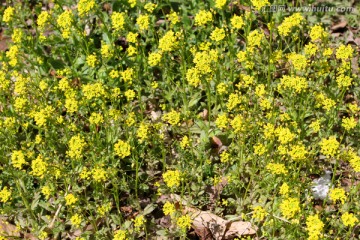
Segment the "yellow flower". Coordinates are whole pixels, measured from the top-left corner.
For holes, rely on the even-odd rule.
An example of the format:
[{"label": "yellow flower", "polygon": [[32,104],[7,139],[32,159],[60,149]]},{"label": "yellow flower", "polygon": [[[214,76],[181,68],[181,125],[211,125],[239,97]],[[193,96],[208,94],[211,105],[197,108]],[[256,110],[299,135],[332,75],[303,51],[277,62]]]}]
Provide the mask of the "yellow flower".
[{"label": "yellow flower", "polygon": [[134,56],[136,53],[137,55],[137,48],[133,46],[130,45],[127,49],[128,50],[126,50],[129,57]]},{"label": "yellow flower", "polygon": [[138,215],[134,220],[134,227],[136,232],[139,232],[143,227],[146,221],[143,215]]},{"label": "yellow flower", "polygon": [[148,133],[149,127],[147,124],[143,123],[141,123],[137,131],[137,138],[138,138],[140,143],[144,142],[148,137]]},{"label": "yellow flower", "polygon": [[96,66],[97,62],[97,58],[95,54],[94,54],[87,56],[86,61],[86,62],[90,67],[94,68]]},{"label": "yellow flower", "polygon": [[279,190],[280,195],[285,196],[287,196],[289,192],[289,187],[287,183],[283,183],[280,188],[280,192]]},{"label": "yellow flower", "polygon": [[342,204],[344,204],[346,199],[345,190],[340,188],[333,188],[335,189],[331,189],[329,195],[330,198],[334,203],[339,200]]},{"label": "yellow flower", "polygon": [[345,212],[347,213],[344,213],[341,217],[342,221],[345,226],[348,226],[352,227],[358,222],[359,222],[358,218],[353,215],[355,214],[351,213]]},{"label": "yellow flower", "polygon": [[73,20],[73,15],[71,11],[70,10],[66,10],[58,16],[57,23],[61,29],[62,31],[62,36],[64,39],[68,39],[70,36],[71,31],[70,31]]},{"label": "yellow flower", "polygon": [[296,161],[298,161],[305,160],[308,153],[308,152],[303,144],[298,144],[300,145],[294,145],[291,147],[291,151],[289,151],[289,154],[292,159]]},{"label": "yellow flower", "polygon": [[51,16],[50,15],[47,11],[42,11],[39,15],[37,19],[37,24],[40,30],[43,30],[45,27]]},{"label": "yellow flower", "polygon": [[41,155],[37,155],[39,156],[34,160],[32,161],[31,165],[32,171],[30,173],[35,176],[40,178],[41,179],[43,178],[45,173],[46,173],[48,164],[44,161]]},{"label": "yellow flower", "polygon": [[99,125],[99,124],[104,122],[103,116],[99,113],[92,113],[89,119],[90,124],[93,125]]},{"label": "yellow flower", "polygon": [[189,138],[187,137],[189,136],[184,136],[181,141],[180,143],[180,147],[183,149],[184,149],[189,146],[190,142]]},{"label": "yellow flower", "polygon": [[145,15],[140,14],[137,19],[136,22],[139,27],[140,30],[147,30],[149,27],[149,23],[150,19],[149,15],[145,14]]},{"label": "yellow flower", "polygon": [[288,59],[289,59],[296,70],[304,70],[307,66],[307,60],[305,56],[300,54],[292,53],[288,55]]},{"label": "yellow flower", "polygon": [[211,40],[218,42],[224,39],[225,37],[225,32],[223,28],[217,28],[216,26],[215,30],[212,31],[211,36],[210,35]]},{"label": "yellow flower", "polygon": [[88,14],[95,6],[96,4],[95,0],[80,0],[78,3],[78,8],[79,16],[81,17]]},{"label": "yellow flower", "polygon": [[137,33],[129,32],[126,37],[126,40],[131,43],[135,43],[137,42],[137,38],[139,34]]},{"label": "yellow flower", "polygon": [[150,13],[152,13],[157,6],[158,5],[153,3],[149,2],[151,3],[146,3],[144,7],[144,9],[148,11]]},{"label": "yellow flower", "polygon": [[21,29],[16,28],[15,30],[14,28],[14,31],[11,37],[12,41],[15,43],[20,43],[22,39],[23,35],[23,33]]},{"label": "yellow flower", "polygon": [[177,187],[180,186],[180,172],[177,170],[169,170],[162,174],[165,184],[170,188],[171,188],[175,186]]},{"label": "yellow flower", "polygon": [[168,19],[171,23],[171,25],[174,25],[179,22],[179,17],[177,13],[176,12],[172,12],[172,13],[166,15]]},{"label": "yellow flower", "polygon": [[190,68],[187,70],[186,77],[187,81],[189,84],[190,85],[194,87],[198,87],[200,83],[200,70],[199,72],[198,68]]},{"label": "yellow flower", "polygon": [[47,186],[43,186],[41,189],[42,194],[44,195],[46,199],[50,199],[49,198],[51,194],[51,189],[50,187],[46,185]]},{"label": "yellow flower", "polygon": [[353,49],[350,44],[346,46],[342,44],[337,48],[336,53],[336,57],[337,59],[346,60],[352,57],[354,49],[353,51]]},{"label": "yellow flower", "polygon": [[122,159],[128,156],[130,156],[131,152],[131,147],[128,143],[121,140],[120,140],[115,144],[114,148],[116,155],[117,155]]},{"label": "yellow flower", "polygon": [[200,26],[207,24],[207,23],[212,21],[212,15],[210,11],[202,10],[200,10],[195,16],[195,25]]},{"label": "yellow flower", "polygon": [[184,231],[188,230],[189,229],[190,229],[192,221],[189,215],[184,215],[180,217],[179,217],[176,222],[179,227]]},{"label": "yellow flower", "polygon": [[124,13],[114,12],[113,12],[111,16],[112,28],[116,31],[120,31],[124,29],[125,19],[125,15]]},{"label": "yellow flower", "polygon": [[76,197],[71,193],[65,196],[66,205],[69,206],[73,205],[74,204],[78,201],[78,198]]},{"label": "yellow flower", "polygon": [[316,120],[309,125],[309,126],[312,130],[315,134],[316,133],[319,132],[320,128],[321,121],[320,120]]},{"label": "yellow flower", "polygon": [[276,175],[283,174],[287,174],[288,171],[287,170],[285,166],[283,165],[285,164],[270,163],[268,165],[267,163],[266,169],[270,171],[271,172],[273,173],[271,174],[278,174]]},{"label": "yellow flower", "polygon": [[27,163],[25,159],[25,157],[21,150],[17,151],[13,151],[11,158],[11,162],[14,167],[19,169],[20,170],[22,169],[22,165],[26,165]]},{"label": "yellow flower", "polygon": [[229,119],[228,118],[226,113],[222,113],[221,115],[220,113],[215,122],[216,126],[220,129],[225,129],[227,128]]},{"label": "yellow flower", "polygon": [[14,15],[15,11],[16,10],[12,7],[10,6],[6,8],[3,14],[2,21],[3,19],[3,22],[9,23],[12,19]]},{"label": "yellow flower", "polygon": [[137,0],[128,0],[128,4],[129,3],[131,8],[134,8],[136,6]]},{"label": "yellow flower", "polygon": [[323,232],[324,224],[320,219],[318,215],[312,215],[314,216],[309,216],[306,220],[306,230],[308,231],[309,237],[308,239],[311,240],[318,240],[321,235],[322,230]]},{"label": "yellow flower", "polygon": [[351,117],[347,118],[343,118],[342,121],[342,127],[346,128],[344,129],[348,131],[355,128],[357,126],[357,122],[354,117]]},{"label": "yellow flower", "polygon": [[112,49],[110,44],[106,44],[103,42],[102,41],[101,49],[100,51],[103,58],[109,58],[113,56],[113,49]]},{"label": "yellow flower", "polygon": [[215,0],[215,8],[222,9],[226,3],[226,0]]},{"label": "yellow flower", "polygon": [[128,101],[132,101],[135,97],[136,95],[135,91],[131,89],[127,90],[125,93],[125,97],[126,97]]},{"label": "yellow flower", "polygon": [[178,124],[180,121],[180,113],[174,110],[171,111],[163,115],[162,119],[163,121],[167,121],[169,124],[174,125],[178,125]]},{"label": "yellow flower", "polygon": [[338,153],[338,149],[340,145],[341,144],[337,141],[335,136],[332,136],[327,139],[322,139],[320,143],[319,144],[321,148],[321,151],[324,155],[329,156],[333,156],[333,157]]},{"label": "yellow flower", "polygon": [[220,156],[220,161],[221,163],[225,163],[229,162],[230,158],[230,154],[227,152],[225,151],[221,153]]},{"label": "yellow flower", "polygon": [[170,215],[176,211],[175,206],[175,205],[167,201],[164,205],[163,207],[163,211],[165,215]]},{"label": "yellow flower", "polygon": [[124,71],[120,72],[121,77],[124,82],[129,82],[127,83],[132,84],[132,80],[134,76],[134,70],[133,68],[129,68]]},{"label": "yellow flower", "polygon": [[11,200],[11,196],[12,192],[9,190],[7,186],[5,186],[0,192],[0,202],[5,203],[10,200]]},{"label": "yellow flower", "polygon": [[284,200],[283,200],[281,204],[280,205],[280,209],[282,214],[285,218],[289,219],[294,217],[296,213],[300,212],[300,203],[298,199],[296,198],[288,198]]},{"label": "yellow flower", "polygon": [[243,115],[236,115],[232,121],[231,120],[230,124],[234,130],[234,133],[238,133],[244,129],[244,120],[242,116]]},{"label": "yellow flower", "polygon": [[316,25],[311,28],[310,32],[309,36],[310,34],[311,41],[313,41],[313,42],[318,40],[322,40],[322,39],[327,37],[328,35],[326,31],[319,25]]},{"label": "yellow flower", "polygon": [[161,59],[162,55],[162,53],[160,52],[153,52],[149,54],[148,60],[148,64],[152,67],[157,66],[159,63]]},{"label": "yellow flower", "polygon": [[125,240],[128,238],[126,237],[127,233],[126,230],[117,230],[115,234],[114,233],[114,237],[113,240]]},{"label": "yellow flower", "polygon": [[251,0],[252,5],[256,8],[255,9],[259,11],[263,7],[270,4],[268,0]]},{"label": "yellow flower", "polygon": [[282,144],[286,144],[290,142],[294,139],[296,135],[291,132],[290,129],[282,127],[280,127],[275,130],[275,134],[276,134],[278,138],[280,143]]},{"label": "yellow flower", "polygon": [[95,167],[92,171],[92,175],[93,179],[97,182],[106,181],[108,173],[106,170],[101,167]]},{"label": "yellow flower", "polygon": [[266,210],[260,206],[257,206],[253,207],[253,218],[257,221],[263,221],[267,214]]},{"label": "yellow flower", "polygon": [[279,25],[278,29],[280,36],[286,37],[287,36],[288,36],[292,28],[299,25],[304,19],[299,12],[285,18],[283,22]]},{"label": "yellow flower", "polygon": [[173,49],[176,48],[177,44],[177,39],[173,31],[169,30],[159,41],[159,49],[160,49],[164,52],[175,50]]},{"label": "yellow flower", "polygon": [[79,227],[82,221],[82,217],[78,214],[74,214],[76,215],[73,215],[70,219],[72,225],[76,227]]}]

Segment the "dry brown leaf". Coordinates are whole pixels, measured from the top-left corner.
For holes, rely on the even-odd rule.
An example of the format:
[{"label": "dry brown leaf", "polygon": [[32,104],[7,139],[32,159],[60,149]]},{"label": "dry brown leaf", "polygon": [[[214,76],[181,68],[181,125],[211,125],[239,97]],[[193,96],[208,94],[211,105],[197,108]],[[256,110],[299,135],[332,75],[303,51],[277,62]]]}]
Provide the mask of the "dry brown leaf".
[{"label": "dry brown leaf", "polygon": [[209,231],[214,239],[227,239],[234,236],[252,235],[256,233],[256,229],[252,226],[250,222],[236,221],[232,222],[224,219],[212,213],[206,211],[202,211],[195,208],[187,207],[183,208],[183,214],[189,214],[193,220],[192,225],[196,232],[201,232],[205,233]]},{"label": "dry brown leaf", "polygon": [[332,32],[339,32],[337,31],[343,32],[344,28],[347,26],[347,22],[346,21],[342,21],[336,24],[331,27]]},{"label": "dry brown leaf", "polygon": [[[7,222],[5,219],[6,218],[0,218],[0,236],[7,237],[15,237],[13,238],[19,237],[17,238],[22,237],[23,239],[32,240],[36,240],[37,238],[31,234],[27,233],[22,233],[18,230],[16,226]],[[8,238],[10,239],[12,238]]]}]

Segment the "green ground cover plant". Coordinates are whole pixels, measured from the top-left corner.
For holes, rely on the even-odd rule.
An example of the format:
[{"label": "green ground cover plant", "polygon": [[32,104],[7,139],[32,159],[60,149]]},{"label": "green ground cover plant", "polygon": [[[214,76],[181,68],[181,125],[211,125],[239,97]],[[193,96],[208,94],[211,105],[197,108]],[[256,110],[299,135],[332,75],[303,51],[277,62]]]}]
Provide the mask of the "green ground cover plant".
[{"label": "green ground cover plant", "polygon": [[[358,239],[360,212],[359,183],[360,179],[359,64],[360,39],[358,34],[359,10],[354,3],[352,13],[267,11],[271,6],[282,5],[302,7],[317,3],[313,1],[221,0],[209,1],[152,1],[47,0],[43,1],[6,1],[1,10],[2,40],[7,36],[6,51],[0,52],[0,200],[1,220],[0,239],[180,239]],[[322,200],[312,195],[313,180],[326,170],[331,173],[329,189]],[[348,28],[353,30],[350,38],[335,36],[332,19],[336,14],[346,19]],[[238,220],[251,225],[251,232],[228,234],[230,224]],[[226,229],[216,230],[212,224],[221,218],[227,221]],[[213,214],[210,219],[199,218],[200,214]],[[328,3],[332,6],[343,6],[336,3]]]}]

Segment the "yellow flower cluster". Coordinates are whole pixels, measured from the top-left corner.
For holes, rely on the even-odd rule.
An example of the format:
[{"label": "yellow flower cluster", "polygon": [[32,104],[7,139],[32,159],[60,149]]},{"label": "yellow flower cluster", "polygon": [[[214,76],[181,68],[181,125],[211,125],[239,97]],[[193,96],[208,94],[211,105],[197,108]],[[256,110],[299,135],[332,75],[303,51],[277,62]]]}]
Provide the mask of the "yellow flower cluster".
[{"label": "yellow flower cluster", "polygon": [[111,16],[112,28],[116,31],[120,31],[124,29],[125,19],[125,14],[123,13],[117,12],[113,12]]},{"label": "yellow flower cluster", "polygon": [[93,125],[98,125],[104,122],[104,120],[103,116],[99,113],[92,113],[89,119],[90,124]]},{"label": "yellow flower cluster", "polygon": [[11,158],[11,162],[14,167],[19,169],[21,170],[23,165],[26,165],[27,163],[25,159],[25,156],[21,150],[17,150],[19,151],[13,151]]},{"label": "yellow flower cluster", "polygon": [[143,123],[141,123],[137,131],[137,138],[138,138],[140,143],[144,142],[148,137],[148,133],[149,127],[147,124]]},{"label": "yellow flower cluster", "polygon": [[344,213],[341,217],[342,221],[345,226],[353,227],[357,222],[359,222],[358,218],[356,217],[355,217],[353,213],[349,213],[348,212]]},{"label": "yellow flower cluster", "polygon": [[338,153],[338,149],[340,145],[341,144],[337,141],[335,136],[332,136],[327,139],[322,139],[320,143],[319,144],[321,148],[321,152],[325,155],[327,156],[331,156],[333,157]]},{"label": "yellow flower cluster", "polygon": [[231,18],[230,22],[231,20],[231,24],[233,28],[237,29],[241,29],[243,27],[244,23],[243,18],[240,16],[235,15]]},{"label": "yellow flower cluster", "polygon": [[251,0],[252,5],[256,8],[255,9],[259,11],[263,7],[270,4],[268,0]]},{"label": "yellow flower cluster", "polygon": [[75,194],[69,193],[71,194],[67,194],[65,197],[65,201],[67,206],[70,206],[74,204],[78,201],[78,198],[73,195]]},{"label": "yellow flower cluster", "polygon": [[346,197],[345,190],[341,188],[335,188],[330,190],[329,195],[330,199],[335,203],[336,201],[340,201],[343,205],[345,203]]},{"label": "yellow flower cluster", "polygon": [[342,127],[344,127],[346,131],[349,131],[353,129],[357,126],[357,122],[354,117],[349,117],[347,118],[343,118],[342,121]]},{"label": "yellow flower cluster", "polygon": [[71,224],[76,227],[79,227],[82,221],[82,219],[81,215],[80,215],[76,213],[76,214],[73,215],[70,219]]},{"label": "yellow flower cluster", "polygon": [[15,10],[13,7],[10,6],[6,8],[3,14],[2,21],[8,23],[12,20],[13,16],[14,16]]},{"label": "yellow flower cluster", "polygon": [[57,23],[62,31],[62,37],[65,39],[69,39],[71,31],[71,27],[73,22],[73,13],[69,10],[67,10],[58,16]]},{"label": "yellow flower cluster", "polygon": [[269,163],[268,165],[267,163],[266,169],[270,171],[273,174],[279,175],[280,174],[287,174],[288,171],[287,170],[284,164],[278,163]]},{"label": "yellow flower cluster", "polygon": [[285,218],[289,219],[294,217],[296,213],[300,212],[300,203],[298,199],[296,198],[288,198],[284,200],[283,200],[281,204],[280,205],[280,210],[282,214]]},{"label": "yellow flower cluster", "polygon": [[305,56],[300,54],[292,53],[288,55],[288,58],[291,62],[295,69],[296,70],[300,70],[298,71],[304,70],[307,66],[307,60]]},{"label": "yellow flower cluster", "polygon": [[145,15],[140,14],[137,19],[136,22],[139,27],[139,31],[146,30],[149,28],[150,19],[149,15],[145,14]]},{"label": "yellow flower cluster", "polygon": [[81,17],[90,13],[91,10],[93,10],[96,4],[95,0],[80,0],[78,3],[78,8],[79,16]]},{"label": "yellow flower cluster", "polygon": [[72,137],[69,141],[69,150],[67,151],[67,155],[71,158],[75,159],[79,159],[82,157],[82,153],[86,145],[86,143],[79,133],[78,135]]},{"label": "yellow flower cluster", "polygon": [[171,215],[176,211],[175,206],[175,205],[167,201],[167,203],[166,201],[163,207],[163,211],[165,215]]},{"label": "yellow flower cluster", "polygon": [[188,230],[189,229],[190,229],[192,222],[192,221],[189,215],[184,215],[180,217],[179,217],[176,222],[179,227],[184,231]]},{"label": "yellow flower cluster", "polygon": [[94,98],[101,98],[101,97],[106,95],[106,93],[103,84],[99,82],[92,84],[86,84],[82,86],[82,90],[84,97],[88,100],[90,100]]},{"label": "yellow flower cluster", "polygon": [[122,159],[128,156],[130,156],[131,152],[131,148],[130,144],[121,140],[120,140],[115,144],[114,148],[116,155],[117,155]]},{"label": "yellow flower cluster", "polygon": [[267,215],[268,214],[264,208],[260,206],[256,206],[254,207],[253,208],[253,219],[255,219],[257,221],[263,221],[264,219]]},{"label": "yellow flower cluster", "polygon": [[195,25],[200,26],[202,26],[213,20],[212,17],[212,13],[209,11],[204,10],[200,10],[195,16]]},{"label": "yellow flower cluster", "polygon": [[344,46],[346,45],[342,44],[337,48],[336,53],[336,57],[337,59],[346,60],[352,57],[354,49],[353,51],[353,49],[350,45]]},{"label": "yellow flower cluster", "polygon": [[167,32],[166,32],[164,36],[159,40],[159,49],[164,52],[169,52],[173,50],[177,47],[177,38],[172,30],[171,30]]},{"label": "yellow flower cluster", "polygon": [[40,30],[43,30],[51,17],[51,15],[46,11],[42,11],[39,15],[37,19],[37,24]]},{"label": "yellow flower cluster", "polygon": [[226,113],[223,113],[219,114],[215,122],[216,126],[220,129],[225,129],[227,128],[229,119],[228,118]]},{"label": "yellow flower cluster", "polygon": [[308,239],[311,240],[319,240],[323,230],[324,226],[324,224],[320,219],[318,215],[311,215],[313,216],[309,216],[306,220],[306,229],[308,233],[309,237]]},{"label": "yellow flower cluster", "polygon": [[216,27],[212,32],[210,38],[212,40],[218,42],[224,39],[225,37],[225,32],[223,28],[218,28]]},{"label": "yellow flower cluster", "polygon": [[283,22],[279,25],[278,30],[279,34],[284,37],[288,36],[292,28],[296,26],[299,26],[304,19],[302,15],[300,13],[297,13],[285,18]]},{"label": "yellow flower cluster", "polygon": [[48,164],[44,161],[42,156],[41,155],[37,155],[39,156],[34,160],[32,161],[31,166],[32,169],[31,174],[35,176],[40,178],[41,179],[43,178],[45,173],[46,173]]},{"label": "yellow flower cluster", "polygon": [[288,76],[286,75],[282,77],[281,80],[280,84],[278,86],[279,91],[281,91],[283,89],[291,89],[295,91],[296,93],[300,93],[308,88],[308,83],[306,80],[306,78],[297,76]]},{"label": "yellow flower cluster", "polygon": [[0,192],[0,202],[5,203],[10,200],[11,200],[11,193],[12,195],[11,189],[10,191],[6,185]]},{"label": "yellow flower cluster", "polygon": [[327,37],[328,35],[328,33],[319,25],[314,25],[311,29],[309,34],[311,39],[312,42],[313,40],[313,42],[318,40],[322,40],[322,39]]},{"label": "yellow flower cluster", "polygon": [[180,171],[176,170],[169,170],[162,174],[165,184],[170,188],[171,188],[175,186],[177,187],[180,186]]},{"label": "yellow flower cluster", "polygon": [[166,121],[170,124],[174,126],[179,124],[180,120],[180,113],[174,110],[171,111],[163,115],[162,120],[165,121]]},{"label": "yellow flower cluster", "polygon": [[136,232],[138,232],[144,227],[146,220],[143,215],[138,215],[134,220],[134,227]]}]

